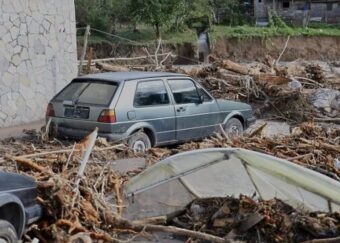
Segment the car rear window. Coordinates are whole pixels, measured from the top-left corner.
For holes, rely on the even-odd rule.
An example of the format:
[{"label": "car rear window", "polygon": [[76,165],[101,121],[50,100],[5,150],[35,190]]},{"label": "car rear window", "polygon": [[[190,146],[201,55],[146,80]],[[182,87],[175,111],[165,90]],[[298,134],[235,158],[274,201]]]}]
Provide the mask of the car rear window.
[{"label": "car rear window", "polygon": [[111,101],[118,87],[117,83],[111,82],[105,82],[83,81],[77,81],[73,82],[69,85],[56,96],[56,101],[62,101],[67,100],[76,101],[79,103],[99,105],[108,105]]}]

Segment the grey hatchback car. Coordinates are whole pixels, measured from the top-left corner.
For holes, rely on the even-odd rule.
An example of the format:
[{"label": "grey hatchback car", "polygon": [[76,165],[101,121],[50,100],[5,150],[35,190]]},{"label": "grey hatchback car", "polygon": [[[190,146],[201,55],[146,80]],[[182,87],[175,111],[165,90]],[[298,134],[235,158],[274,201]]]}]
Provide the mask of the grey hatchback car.
[{"label": "grey hatchback car", "polygon": [[98,126],[100,136],[105,137],[110,140],[117,140],[126,141],[133,150],[142,150],[154,146],[167,145],[206,137],[221,129],[221,125],[228,136],[234,136],[242,133],[244,129],[255,121],[252,110],[248,104],[226,100],[215,99],[198,83],[188,76],[176,73],[156,72],[117,72],[95,74],[79,77],[75,79],[53,98],[48,105],[46,113],[46,121],[50,120],[52,129],[59,137],[82,138]]}]

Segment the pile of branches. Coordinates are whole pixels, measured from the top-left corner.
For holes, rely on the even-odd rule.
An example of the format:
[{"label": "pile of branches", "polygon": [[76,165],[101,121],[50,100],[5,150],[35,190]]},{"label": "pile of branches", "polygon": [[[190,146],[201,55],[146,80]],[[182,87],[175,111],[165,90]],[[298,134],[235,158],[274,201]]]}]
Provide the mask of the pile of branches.
[{"label": "pile of branches", "polygon": [[[78,143],[73,143],[56,139],[49,141],[42,140],[40,134],[34,133],[27,137],[20,139],[11,139],[0,142],[0,165],[2,170],[10,172],[16,172],[30,176],[36,180],[38,189],[38,201],[43,207],[43,217],[38,223],[31,226],[27,231],[24,237],[25,241],[31,242],[33,238],[37,238],[42,242],[74,242],[78,239],[86,239],[101,240],[105,242],[114,242],[116,234],[115,221],[119,216],[123,208],[122,186],[127,177],[119,174],[111,167],[115,159],[133,157],[133,153],[122,144],[109,145],[105,140],[97,139],[96,144],[93,149],[90,160],[86,166],[84,173],[79,177],[80,162],[89,142],[88,138]],[[131,171],[132,175],[141,171]],[[79,178],[80,183],[76,184]]]},{"label": "pile of branches", "polygon": [[[77,242],[78,239],[99,240],[106,242],[117,242],[123,235],[147,237],[146,231],[164,231],[179,235],[218,242],[224,241],[218,230],[197,232],[195,227],[183,228],[155,224],[166,224],[166,219],[149,219],[139,222],[131,222],[122,218],[121,213],[124,208],[123,185],[130,177],[139,173],[146,168],[130,171],[125,174],[120,174],[114,170],[112,164],[116,159],[140,156],[146,158],[146,166],[174,154],[184,151],[203,148],[222,147],[241,147],[273,155],[316,170],[340,181],[340,172],[333,162],[340,156],[340,130],[322,128],[311,123],[305,123],[294,129],[292,135],[274,138],[262,137],[261,132],[263,125],[241,138],[230,140],[219,134],[199,142],[187,143],[170,149],[166,148],[152,148],[144,154],[135,154],[123,144],[113,144],[98,138],[82,176],[78,177],[83,153],[89,142],[87,138],[79,143],[60,141],[56,139],[47,141],[42,139],[41,134],[35,133],[26,138],[5,140],[0,142],[0,168],[5,171],[13,171],[31,176],[37,181],[39,193],[38,201],[44,207],[44,214],[42,219],[27,230],[24,240],[30,241],[34,238],[38,238],[42,242]],[[270,233],[272,229],[264,226],[260,229]],[[296,228],[294,223],[288,230],[292,232]],[[281,237],[281,231],[275,236]],[[81,179],[78,186],[77,179]],[[269,201],[264,205],[271,205]]]},{"label": "pile of branches", "polygon": [[[321,213],[315,212],[309,213],[298,211],[278,199],[256,201],[246,196],[241,195],[239,198],[228,197],[224,198],[215,198],[197,199],[190,203],[180,215],[171,220],[171,224],[177,226],[187,229],[199,231],[207,233],[224,238],[228,242],[233,242],[236,240],[242,242],[308,242],[309,240],[321,238],[334,238],[332,242],[340,239],[335,237],[340,235],[340,213]],[[317,240],[309,242],[319,242]]]},{"label": "pile of branches", "polygon": [[309,99],[312,92],[317,89],[326,87],[333,88],[326,81],[324,70],[319,65],[311,63],[310,64],[295,62],[285,65],[277,63],[272,57],[268,56],[264,63],[239,64],[228,59],[223,60],[210,55],[211,66],[200,66],[188,71],[177,67],[167,66],[163,67],[143,66],[120,66],[108,64],[97,63],[97,67],[102,71],[127,71],[131,70],[146,71],[164,71],[184,73],[196,79],[216,98],[221,98],[231,100],[238,100],[250,103],[256,108],[258,117],[274,117],[283,119],[287,121],[296,122],[306,121],[315,114],[313,107]]}]

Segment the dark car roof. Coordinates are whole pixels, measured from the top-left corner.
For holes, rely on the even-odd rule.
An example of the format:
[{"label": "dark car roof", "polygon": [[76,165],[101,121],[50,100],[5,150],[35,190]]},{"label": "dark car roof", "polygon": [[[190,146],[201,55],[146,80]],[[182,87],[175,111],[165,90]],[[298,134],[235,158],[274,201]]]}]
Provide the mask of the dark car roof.
[{"label": "dark car roof", "polygon": [[107,81],[112,81],[121,82],[130,80],[143,79],[151,78],[170,77],[184,77],[187,75],[177,73],[163,72],[145,72],[130,71],[126,72],[109,72],[93,74],[82,76],[77,78],[77,80],[88,79],[93,79]]},{"label": "dark car roof", "polygon": [[29,188],[35,187],[36,185],[35,181],[31,178],[27,176],[19,175],[20,174],[10,173],[0,172],[0,194],[7,191],[12,190],[20,189]]}]

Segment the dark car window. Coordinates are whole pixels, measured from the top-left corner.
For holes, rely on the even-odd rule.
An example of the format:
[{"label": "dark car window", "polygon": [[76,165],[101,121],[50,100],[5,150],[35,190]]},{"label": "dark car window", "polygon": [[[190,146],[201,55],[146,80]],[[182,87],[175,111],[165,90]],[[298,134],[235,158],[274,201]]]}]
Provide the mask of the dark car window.
[{"label": "dark car window", "polygon": [[200,95],[203,95],[204,99],[204,102],[208,102],[213,100],[212,99],[210,95],[200,86],[198,84],[197,88]]},{"label": "dark car window", "polygon": [[77,100],[77,102],[82,103],[97,105],[107,105],[111,102],[112,98],[115,93],[118,86],[116,83],[102,82],[85,81],[83,82],[73,82],[62,91],[55,99],[60,101],[67,100]]},{"label": "dark car window", "polygon": [[162,105],[169,104],[169,97],[165,87],[163,81],[158,80],[156,81],[149,81],[139,82],[137,86],[134,102],[135,107],[136,106],[145,106]]},{"label": "dark car window", "polygon": [[91,83],[82,93],[79,97],[78,103],[86,103],[98,105],[105,105],[109,104],[117,88],[117,85],[115,85],[107,83]]},{"label": "dark car window", "polygon": [[56,96],[56,100],[60,101],[67,100],[75,100],[81,93],[89,84],[88,82],[73,82],[67,86]]},{"label": "dark car window", "polygon": [[196,103],[200,101],[200,98],[197,91],[195,84],[190,80],[168,80],[169,85],[172,91],[175,101],[177,104]]}]

